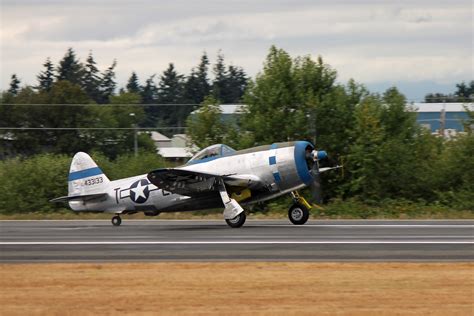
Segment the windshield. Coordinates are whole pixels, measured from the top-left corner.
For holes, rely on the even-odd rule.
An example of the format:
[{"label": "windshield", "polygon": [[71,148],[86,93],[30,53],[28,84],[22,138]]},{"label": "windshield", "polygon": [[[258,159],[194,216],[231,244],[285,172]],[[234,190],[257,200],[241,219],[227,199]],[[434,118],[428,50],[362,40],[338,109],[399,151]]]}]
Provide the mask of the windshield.
[{"label": "windshield", "polygon": [[215,144],[217,145],[212,145],[202,150],[196,154],[190,159],[188,163],[190,163],[205,159],[208,159],[214,157],[218,157],[227,156],[235,152],[235,150],[226,145],[222,144]]}]

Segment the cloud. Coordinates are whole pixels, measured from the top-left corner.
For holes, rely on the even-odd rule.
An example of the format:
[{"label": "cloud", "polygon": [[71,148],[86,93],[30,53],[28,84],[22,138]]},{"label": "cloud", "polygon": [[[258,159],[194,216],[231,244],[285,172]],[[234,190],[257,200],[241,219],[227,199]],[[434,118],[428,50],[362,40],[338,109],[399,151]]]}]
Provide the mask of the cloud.
[{"label": "cloud", "polygon": [[229,62],[243,66],[252,76],[260,70],[269,46],[274,44],[287,50],[293,55],[320,54],[339,71],[341,81],[350,78],[366,82],[393,81],[419,81],[456,82],[471,79],[473,58],[472,43],[472,7],[469,1],[414,0],[390,1],[312,1],[308,0],[286,1],[229,1],[207,0],[192,2],[180,0],[170,2],[145,0],[133,1],[84,1],[48,0],[40,2],[2,0],[1,47],[1,88],[7,87],[11,73],[17,73],[24,82],[33,84],[45,58],[49,56],[57,63],[68,47],[73,47],[83,59],[91,49],[103,68],[107,67],[115,57],[119,62],[117,72],[121,85],[133,70],[143,78],[163,71],[169,62],[174,62],[180,71],[185,72],[197,64],[200,55],[206,49],[212,56],[221,48]]}]

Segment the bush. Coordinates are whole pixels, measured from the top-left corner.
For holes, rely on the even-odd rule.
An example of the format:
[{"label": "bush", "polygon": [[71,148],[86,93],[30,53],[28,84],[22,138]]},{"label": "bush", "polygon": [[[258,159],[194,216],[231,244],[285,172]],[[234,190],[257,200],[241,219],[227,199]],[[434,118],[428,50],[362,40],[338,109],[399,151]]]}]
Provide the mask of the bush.
[{"label": "bush", "polygon": [[[0,161],[0,214],[36,212],[47,212],[65,208],[64,204],[48,202],[50,199],[67,195],[67,177],[72,157],[64,155],[43,154],[24,159],[18,158]],[[119,156],[115,161],[111,161],[101,154],[91,154],[93,158],[111,180],[143,174],[157,168],[163,167],[165,164],[161,157],[152,153],[143,153],[136,157],[132,155]]]},{"label": "bush", "polygon": [[0,161],[0,212],[4,214],[9,213],[41,211],[50,211],[57,210],[63,206],[51,203],[48,200],[57,197],[67,195],[67,178],[69,166],[71,158],[64,155],[56,155],[44,154],[25,159],[18,158]]}]

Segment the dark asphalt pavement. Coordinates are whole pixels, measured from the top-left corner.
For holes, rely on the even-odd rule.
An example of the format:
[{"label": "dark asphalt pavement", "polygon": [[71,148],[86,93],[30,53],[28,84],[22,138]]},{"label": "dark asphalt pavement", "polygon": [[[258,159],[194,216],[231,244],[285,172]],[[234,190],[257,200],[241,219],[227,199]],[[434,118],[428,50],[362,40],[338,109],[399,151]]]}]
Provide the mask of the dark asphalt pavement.
[{"label": "dark asphalt pavement", "polygon": [[331,221],[309,221],[305,226],[295,226],[286,221],[274,220],[270,221],[248,220],[244,227],[237,229],[229,228],[224,221],[176,220],[129,220],[125,217],[120,227],[114,227],[107,220],[61,221],[0,221],[0,262],[86,262],[169,261],[474,261],[474,221],[463,220],[443,221],[381,221],[377,220]]}]

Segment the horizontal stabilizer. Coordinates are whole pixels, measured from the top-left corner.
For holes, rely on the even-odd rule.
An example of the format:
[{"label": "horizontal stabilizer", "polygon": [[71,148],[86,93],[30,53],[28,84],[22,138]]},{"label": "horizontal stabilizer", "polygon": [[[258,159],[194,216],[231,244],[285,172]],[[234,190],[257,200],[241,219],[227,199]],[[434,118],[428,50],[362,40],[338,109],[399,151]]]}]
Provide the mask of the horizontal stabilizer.
[{"label": "horizontal stabilizer", "polygon": [[59,202],[78,201],[88,201],[102,198],[103,197],[107,196],[107,193],[97,193],[97,194],[77,195],[70,196],[66,196],[55,198],[50,200],[50,202]]}]

